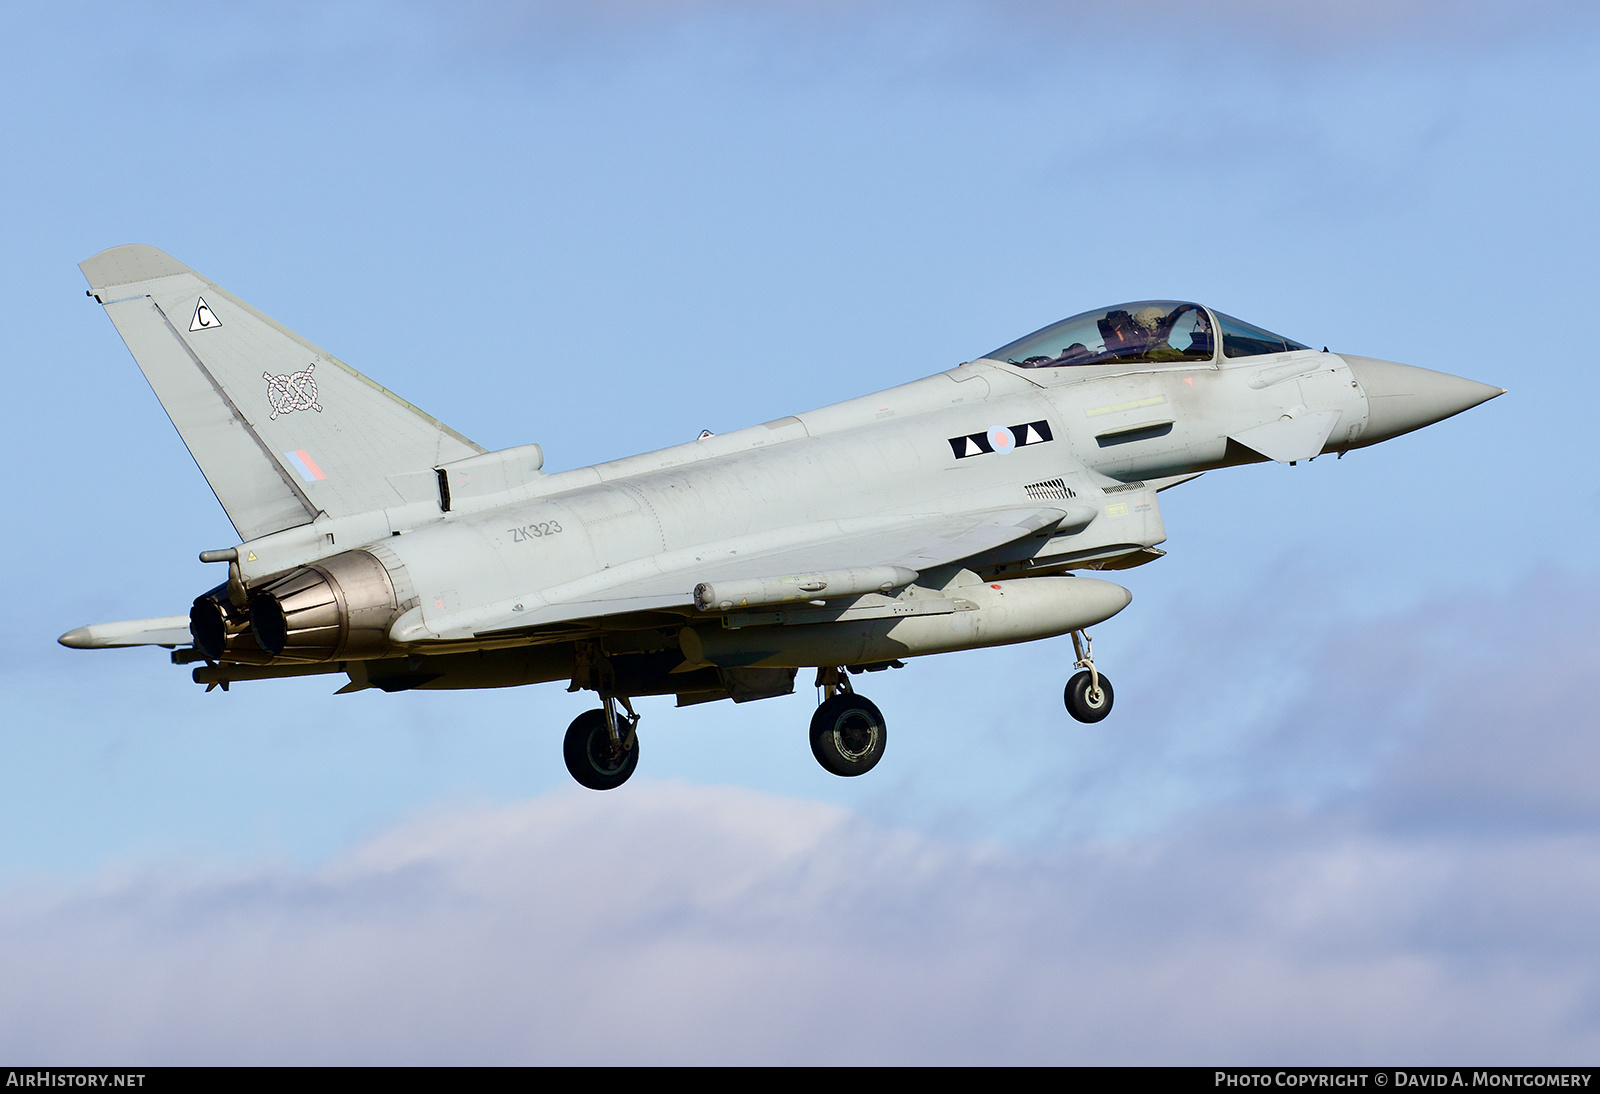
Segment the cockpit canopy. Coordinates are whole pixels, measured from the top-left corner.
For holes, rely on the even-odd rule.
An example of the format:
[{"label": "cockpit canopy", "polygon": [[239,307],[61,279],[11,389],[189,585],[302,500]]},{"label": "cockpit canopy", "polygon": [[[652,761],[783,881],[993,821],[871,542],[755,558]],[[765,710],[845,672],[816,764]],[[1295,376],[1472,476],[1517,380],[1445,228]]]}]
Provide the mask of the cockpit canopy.
[{"label": "cockpit canopy", "polygon": [[1002,361],[1026,368],[1130,362],[1167,363],[1212,361],[1215,356],[1215,333],[1220,332],[1224,357],[1234,358],[1301,350],[1309,347],[1190,302],[1156,300],[1134,302],[1073,316],[984,355],[986,359]]}]

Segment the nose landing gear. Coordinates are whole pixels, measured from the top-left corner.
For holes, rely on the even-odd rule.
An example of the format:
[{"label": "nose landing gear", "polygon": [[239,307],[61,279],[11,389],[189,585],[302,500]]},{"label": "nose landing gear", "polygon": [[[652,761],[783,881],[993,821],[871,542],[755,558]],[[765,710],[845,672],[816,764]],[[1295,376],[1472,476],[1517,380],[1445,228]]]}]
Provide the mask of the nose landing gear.
[{"label": "nose landing gear", "polygon": [[[565,735],[563,753],[569,772],[578,783],[592,790],[608,790],[623,785],[635,770],[638,760],[637,727],[639,719],[627,697],[604,696],[602,709],[585,711],[572,722]],[[615,705],[619,700],[627,713],[625,717],[618,715]]]},{"label": "nose landing gear", "polygon": [[1114,694],[1110,681],[1098,672],[1092,656],[1092,640],[1084,631],[1073,631],[1072,638],[1077,659],[1074,666],[1084,670],[1077,673],[1066,684],[1063,698],[1068,713],[1078,721],[1091,724],[1103,720],[1112,710]]},{"label": "nose landing gear", "polygon": [[817,687],[826,690],[827,696],[818,707],[811,720],[810,741],[814,756],[826,771],[844,777],[859,776],[871,770],[882,757],[886,742],[886,727],[882,713],[870,700],[855,694],[847,676],[836,666],[818,668]]}]

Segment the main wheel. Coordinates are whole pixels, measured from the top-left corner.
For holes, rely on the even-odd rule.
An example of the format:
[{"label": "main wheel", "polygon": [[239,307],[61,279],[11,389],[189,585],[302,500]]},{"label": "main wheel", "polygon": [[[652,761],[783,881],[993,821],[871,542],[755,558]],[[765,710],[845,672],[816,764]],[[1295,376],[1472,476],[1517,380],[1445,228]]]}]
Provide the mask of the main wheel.
[{"label": "main wheel", "polygon": [[872,769],[882,757],[886,741],[886,729],[882,714],[871,701],[852,693],[841,693],[823,702],[814,713],[810,727],[811,748],[818,762],[831,773],[846,777],[859,776]]},{"label": "main wheel", "polygon": [[570,773],[579,784],[594,790],[609,790],[622,785],[632,774],[637,764],[639,751],[637,736],[628,748],[618,753],[614,750],[604,712],[598,709],[583,712],[570,725],[564,740],[564,759]]},{"label": "main wheel", "polygon": [[1113,689],[1104,673],[1099,675],[1099,695],[1093,694],[1091,673],[1085,670],[1077,673],[1067,683],[1064,690],[1064,703],[1071,716],[1083,723],[1095,723],[1105,718],[1112,709],[1114,697]]}]

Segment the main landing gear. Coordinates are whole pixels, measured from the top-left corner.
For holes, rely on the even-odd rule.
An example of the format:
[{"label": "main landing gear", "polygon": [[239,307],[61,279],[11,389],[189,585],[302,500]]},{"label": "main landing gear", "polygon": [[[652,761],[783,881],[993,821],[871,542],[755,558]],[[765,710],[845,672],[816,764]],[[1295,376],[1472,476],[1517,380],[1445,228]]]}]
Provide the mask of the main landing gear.
[{"label": "main landing gear", "polygon": [[1114,694],[1110,681],[1098,671],[1093,660],[1091,640],[1084,631],[1072,631],[1072,639],[1077,659],[1074,666],[1083,670],[1071,677],[1064,688],[1064,702],[1069,714],[1080,722],[1095,723],[1104,719],[1112,709]]},{"label": "main landing gear", "polygon": [[[848,669],[836,666],[819,666],[816,679],[820,702],[811,719],[809,737],[814,756],[825,770],[842,777],[855,777],[871,771],[883,757],[887,736],[884,715],[873,702],[854,692],[848,673],[900,666],[897,661]],[[637,728],[640,720],[628,697],[609,694],[616,681],[608,674],[590,672],[588,686],[601,691],[602,708],[581,713],[569,726],[564,741],[564,758],[570,774],[580,784],[592,790],[612,790],[627,781],[637,767],[639,751]],[[1072,632],[1077,671],[1065,685],[1063,700],[1070,715],[1082,723],[1096,723],[1109,716],[1115,699],[1111,683],[1095,666],[1090,638],[1082,630]]]},{"label": "main landing gear", "polygon": [[871,701],[854,693],[847,675],[839,667],[827,666],[818,668],[816,686],[827,693],[811,719],[810,738],[813,754],[824,769],[836,775],[847,777],[859,776],[871,770],[882,757],[886,742],[886,727],[882,713]]},{"label": "main landing gear", "polygon": [[[627,697],[604,696],[602,709],[585,711],[572,722],[565,735],[563,751],[568,772],[581,785],[594,790],[609,790],[622,785],[634,773],[638,760],[637,726],[639,719]],[[627,715],[619,715],[616,708],[619,701]]]}]

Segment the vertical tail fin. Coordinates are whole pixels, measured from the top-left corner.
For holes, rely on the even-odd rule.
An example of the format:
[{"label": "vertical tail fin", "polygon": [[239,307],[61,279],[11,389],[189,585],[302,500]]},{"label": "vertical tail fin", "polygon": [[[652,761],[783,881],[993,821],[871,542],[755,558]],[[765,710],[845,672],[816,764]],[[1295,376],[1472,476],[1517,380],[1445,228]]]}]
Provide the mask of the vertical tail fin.
[{"label": "vertical tail fin", "polygon": [[129,244],[104,251],[79,264],[95,297],[101,302],[243,540],[309,522],[321,513],[336,517],[391,507],[405,500],[390,480],[484,452],[480,447],[154,247]]}]

